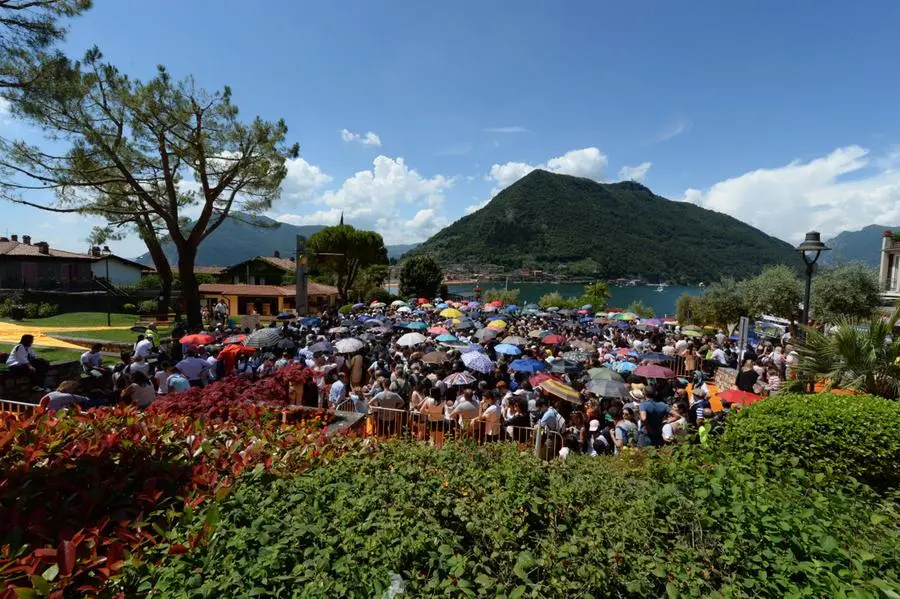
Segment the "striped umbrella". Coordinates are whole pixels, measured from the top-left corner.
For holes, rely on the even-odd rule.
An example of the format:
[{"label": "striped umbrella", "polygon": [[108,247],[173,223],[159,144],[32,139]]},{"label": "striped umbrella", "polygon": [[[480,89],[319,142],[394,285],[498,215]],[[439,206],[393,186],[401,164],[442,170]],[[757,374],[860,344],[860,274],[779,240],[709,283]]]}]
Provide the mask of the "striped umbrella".
[{"label": "striped umbrella", "polygon": [[580,394],[571,387],[555,379],[546,379],[539,384],[539,388],[550,394],[567,401],[578,404],[581,404],[581,399]]},{"label": "striped umbrella", "polygon": [[458,372],[450,375],[443,379],[444,383],[450,386],[465,386],[473,383],[477,380],[471,375],[464,372]]}]

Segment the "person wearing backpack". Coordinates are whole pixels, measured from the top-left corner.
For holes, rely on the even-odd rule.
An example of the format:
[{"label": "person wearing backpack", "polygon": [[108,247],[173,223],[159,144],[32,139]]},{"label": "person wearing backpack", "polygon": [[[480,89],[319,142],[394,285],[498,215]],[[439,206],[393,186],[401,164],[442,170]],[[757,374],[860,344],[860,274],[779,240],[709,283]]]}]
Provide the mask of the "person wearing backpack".
[{"label": "person wearing backpack", "polygon": [[588,456],[605,455],[611,455],[615,453],[615,444],[610,427],[601,427],[600,420],[591,420],[588,429],[589,436],[588,451]]},{"label": "person wearing backpack", "polygon": [[613,438],[616,446],[616,454],[620,453],[624,448],[637,446],[638,440],[638,428],[634,420],[634,413],[628,408],[623,409],[618,406],[612,406],[609,411],[614,420],[615,425]]}]

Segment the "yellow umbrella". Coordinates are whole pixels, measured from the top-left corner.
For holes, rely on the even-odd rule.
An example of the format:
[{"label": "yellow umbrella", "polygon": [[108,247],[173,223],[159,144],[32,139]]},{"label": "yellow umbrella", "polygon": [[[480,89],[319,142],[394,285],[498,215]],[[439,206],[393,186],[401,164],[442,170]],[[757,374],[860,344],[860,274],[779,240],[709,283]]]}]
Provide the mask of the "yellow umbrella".
[{"label": "yellow umbrella", "polygon": [[545,391],[564,400],[580,404],[581,402],[581,398],[579,393],[571,387],[555,379],[548,379],[541,382],[538,386]]},{"label": "yellow umbrella", "polygon": [[447,318],[458,318],[462,316],[462,312],[454,308],[446,308],[440,312],[440,316]]},{"label": "yellow umbrella", "polygon": [[420,306],[420,308],[425,309],[431,309],[435,307],[433,305],[429,303],[425,303]]},{"label": "yellow umbrella", "polygon": [[499,320],[490,321],[487,325],[487,327],[491,328],[500,329],[505,329],[507,325],[505,321],[497,319]]}]

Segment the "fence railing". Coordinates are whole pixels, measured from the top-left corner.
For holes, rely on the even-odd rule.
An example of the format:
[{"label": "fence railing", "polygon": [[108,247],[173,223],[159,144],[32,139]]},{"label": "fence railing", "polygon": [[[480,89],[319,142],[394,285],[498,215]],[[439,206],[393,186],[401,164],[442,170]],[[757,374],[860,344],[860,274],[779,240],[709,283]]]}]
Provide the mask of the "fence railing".
[{"label": "fence railing", "polygon": [[18,415],[22,415],[26,416],[32,412],[36,406],[35,404],[10,400],[0,399],[0,412],[9,412]]}]

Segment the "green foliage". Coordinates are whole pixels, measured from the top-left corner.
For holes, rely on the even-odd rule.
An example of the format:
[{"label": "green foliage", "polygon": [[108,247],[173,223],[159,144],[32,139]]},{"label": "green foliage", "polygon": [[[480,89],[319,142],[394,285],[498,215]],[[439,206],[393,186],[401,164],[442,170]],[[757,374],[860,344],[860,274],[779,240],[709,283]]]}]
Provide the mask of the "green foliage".
[{"label": "green foliage", "polygon": [[157,311],[157,300],[144,300],[138,304],[138,312],[142,314],[155,314]]},{"label": "green foliage", "polygon": [[845,318],[838,320],[837,330],[825,334],[815,329],[805,329],[806,337],[797,349],[801,356],[800,370],[825,381],[828,386],[857,390],[891,399],[900,398],[900,337],[892,333],[900,320],[900,307],[897,307],[889,319],[885,320],[877,316],[873,317],[867,325],[859,326],[853,319]]},{"label": "green foliage", "polygon": [[59,311],[58,305],[44,302],[39,304],[37,311],[37,316],[40,318],[46,318],[57,315]]},{"label": "green foliage", "polygon": [[484,302],[490,302],[499,300],[504,305],[517,305],[520,301],[520,289],[505,289],[497,288],[495,289],[487,289],[484,294]]},{"label": "green foliage", "polygon": [[738,323],[740,317],[747,314],[743,284],[730,277],[726,277],[709,285],[698,299],[694,307],[697,317],[696,322],[700,324],[711,324],[726,330]]},{"label": "green foliage", "polygon": [[696,309],[698,297],[685,292],[676,299],[676,318],[682,325],[696,323],[697,321],[694,313]]},{"label": "green foliage", "polygon": [[[141,277],[139,281],[135,284],[135,288],[142,289],[157,290],[162,289],[162,282],[158,274],[149,274]],[[198,285],[218,282],[216,276],[208,273],[194,273]],[[173,274],[172,281],[172,290],[180,290],[182,287],[180,278],[178,274]]]},{"label": "green foliage", "polygon": [[606,281],[597,281],[585,286],[582,298],[582,305],[591,304],[595,310],[599,310],[607,306],[612,294]]},{"label": "green foliage", "polygon": [[122,305],[122,312],[130,314],[137,313],[138,309],[136,305],[132,303],[126,303]]},{"label": "green foliage", "polygon": [[725,449],[737,454],[751,454],[760,460],[778,454],[798,459],[801,467],[817,472],[831,471],[856,478],[880,488],[896,487],[900,482],[900,412],[900,403],[867,395],[787,394],[778,395],[739,411],[729,419],[723,440]]},{"label": "green foliage", "polygon": [[655,315],[655,311],[652,307],[645,304],[642,301],[638,300],[629,305],[626,309],[626,312],[631,312],[642,318],[653,318]]},{"label": "green foliage", "polygon": [[346,304],[341,306],[338,310],[340,314],[347,315],[352,313],[353,309],[353,304]]},{"label": "green foliage", "polygon": [[552,292],[542,296],[538,301],[538,305],[545,310],[551,307],[556,307],[562,309],[574,309],[578,308],[582,305],[577,298],[565,298],[558,292]]},{"label": "green foliage", "polygon": [[35,303],[24,304],[25,318],[28,319],[33,319],[39,317],[39,311],[40,305]]},{"label": "green foliage", "polygon": [[278,479],[255,472],[246,476],[213,508],[184,517],[172,540],[187,546],[188,539],[202,534],[209,541],[182,555],[171,555],[158,567],[152,567],[142,581],[151,596],[381,597],[394,580],[402,580],[406,597],[656,597],[725,596],[733,597],[836,596],[851,592],[871,596],[900,582],[900,521],[895,498],[882,498],[853,480],[812,476],[782,456],[712,455],[691,447],[646,459],[570,456],[566,463],[546,464],[506,443],[483,447],[449,443],[440,449],[421,444],[397,442],[375,448],[371,455],[354,453],[295,477]]},{"label": "green foliage", "polygon": [[326,227],[311,236],[307,241],[307,250],[311,254],[310,267],[313,271],[334,274],[341,301],[348,302],[351,296],[351,290],[364,270],[372,266],[388,264],[387,252],[381,235],[373,231],[359,230],[349,225]]},{"label": "green foliage", "polygon": [[744,282],[743,287],[746,308],[752,316],[772,315],[794,321],[799,311],[798,305],[802,302],[802,286],[796,272],[786,265],[782,264],[765,268],[759,275]]},{"label": "green foliage", "polygon": [[11,309],[15,306],[21,306],[24,310],[25,318],[30,319],[51,317],[56,315],[59,311],[58,305],[44,302],[40,303],[23,303],[12,297],[6,297],[0,304],[0,318],[8,317]]},{"label": "green foliage", "polygon": [[364,268],[351,289],[350,294],[352,298],[360,301],[364,301],[369,298],[380,289],[384,289],[384,284],[389,274],[388,265],[384,264],[376,264]]},{"label": "green foliage", "polygon": [[822,322],[835,323],[843,318],[868,319],[880,303],[878,278],[875,270],[859,263],[853,263],[833,268],[822,269],[816,272],[813,280],[811,294],[811,310],[815,319]]},{"label": "green foliage", "polygon": [[559,264],[570,265],[566,271],[572,275],[606,279],[634,275],[650,275],[673,281],[690,282],[717,280],[724,272],[740,278],[756,275],[765,264],[797,263],[796,253],[791,246],[731,217],[684,202],[669,201],[636,182],[603,184],[581,178],[535,170],[494,197],[488,205],[446,227],[407,255],[430,254],[442,265],[458,265],[479,268],[489,264],[508,269],[529,267],[557,272]]},{"label": "green foliage", "polygon": [[402,297],[416,297],[435,298],[439,292],[443,277],[443,271],[435,260],[430,255],[416,255],[404,261],[400,271],[399,292]]}]

